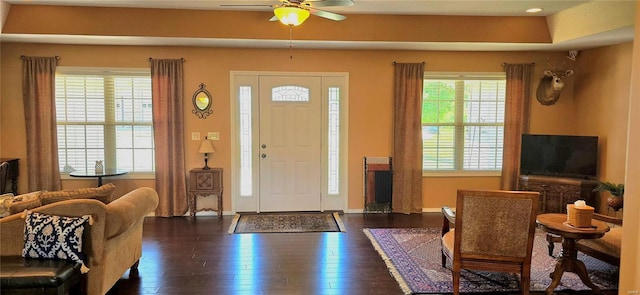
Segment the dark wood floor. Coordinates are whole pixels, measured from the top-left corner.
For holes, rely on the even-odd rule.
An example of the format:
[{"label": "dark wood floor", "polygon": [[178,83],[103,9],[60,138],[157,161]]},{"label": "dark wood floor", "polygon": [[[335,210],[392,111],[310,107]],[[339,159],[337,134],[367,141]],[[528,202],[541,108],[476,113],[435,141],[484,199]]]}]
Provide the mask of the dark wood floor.
[{"label": "dark wood floor", "polygon": [[[345,214],[341,217],[347,229],[347,233],[311,233],[227,234],[232,218],[226,215],[222,220],[211,216],[168,218],[146,218],[144,226],[143,257],[140,262],[138,276],[126,273],[107,295],[127,294],[310,294],[402,294],[397,282],[389,273],[385,264],[363,233],[362,228],[391,227],[440,227],[442,220],[441,214],[425,213],[412,215],[362,214]],[[558,294],[591,294],[591,292],[567,292]],[[618,292],[603,293],[612,295]]]}]

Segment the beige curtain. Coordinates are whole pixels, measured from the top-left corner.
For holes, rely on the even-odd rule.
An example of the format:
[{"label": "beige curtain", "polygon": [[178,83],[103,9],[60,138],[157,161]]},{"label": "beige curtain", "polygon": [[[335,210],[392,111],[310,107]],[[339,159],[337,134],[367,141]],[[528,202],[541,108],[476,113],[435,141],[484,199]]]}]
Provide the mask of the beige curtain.
[{"label": "beige curtain", "polygon": [[504,190],[514,190],[518,188],[518,180],[520,165],[521,135],[529,132],[530,107],[531,97],[531,88],[534,64],[505,64],[504,68],[506,73],[506,93],[505,112],[504,135],[503,168],[502,172],[501,187]]},{"label": "beige curtain", "polygon": [[156,173],[156,187],[160,200],[156,212],[156,216],[168,217],[175,216],[182,216],[187,212],[188,206],[184,157],[184,142],[183,130],[184,126],[183,97],[183,63],[181,59],[151,59],[152,92],[153,102],[153,115]]},{"label": "beige curtain", "polygon": [[57,63],[57,57],[29,57],[23,56],[23,102],[26,128],[27,148],[27,175],[29,191],[46,190],[61,190],[58,155],[55,102],[55,74]]},{"label": "beige curtain", "polygon": [[424,63],[395,63],[394,88],[394,142],[393,165],[393,199],[392,203],[394,212],[408,213],[420,213],[422,209],[422,139],[421,124]]}]

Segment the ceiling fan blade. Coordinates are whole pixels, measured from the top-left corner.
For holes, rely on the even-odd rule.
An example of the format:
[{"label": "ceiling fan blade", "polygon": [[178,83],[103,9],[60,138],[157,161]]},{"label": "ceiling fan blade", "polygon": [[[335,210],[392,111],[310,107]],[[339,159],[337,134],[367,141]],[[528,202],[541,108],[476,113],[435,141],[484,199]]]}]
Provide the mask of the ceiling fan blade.
[{"label": "ceiling fan blade", "polygon": [[354,4],[355,3],[351,0],[306,0],[301,3],[305,4],[309,3],[310,7],[320,7],[341,6],[353,6]]},{"label": "ceiling fan blade", "polygon": [[346,16],[335,13],[317,9],[311,8],[310,11],[311,14],[328,19],[336,21],[341,21],[347,18],[346,17]]},{"label": "ceiling fan blade", "polygon": [[273,7],[273,5],[261,4],[222,4],[219,6],[224,7],[271,7],[269,8]]}]

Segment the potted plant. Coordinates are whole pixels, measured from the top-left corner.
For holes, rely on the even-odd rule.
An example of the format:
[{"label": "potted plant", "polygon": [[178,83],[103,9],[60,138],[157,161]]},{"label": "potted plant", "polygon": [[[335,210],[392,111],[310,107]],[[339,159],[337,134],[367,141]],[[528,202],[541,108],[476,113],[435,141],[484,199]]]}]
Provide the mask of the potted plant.
[{"label": "potted plant", "polygon": [[609,207],[615,211],[621,210],[623,206],[624,184],[618,184],[604,181],[600,181],[594,191],[605,191],[609,192],[610,196],[608,197],[607,202],[608,207]]}]

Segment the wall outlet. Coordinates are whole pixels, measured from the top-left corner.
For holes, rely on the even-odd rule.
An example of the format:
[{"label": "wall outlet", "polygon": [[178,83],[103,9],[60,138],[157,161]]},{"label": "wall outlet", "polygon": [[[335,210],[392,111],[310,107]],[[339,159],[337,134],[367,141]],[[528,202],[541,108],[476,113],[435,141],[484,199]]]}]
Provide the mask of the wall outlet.
[{"label": "wall outlet", "polygon": [[198,132],[192,132],[192,140],[200,140],[200,133]]},{"label": "wall outlet", "polygon": [[208,136],[207,136],[209,140],[219,140],[219,132],[208,132]]}]

